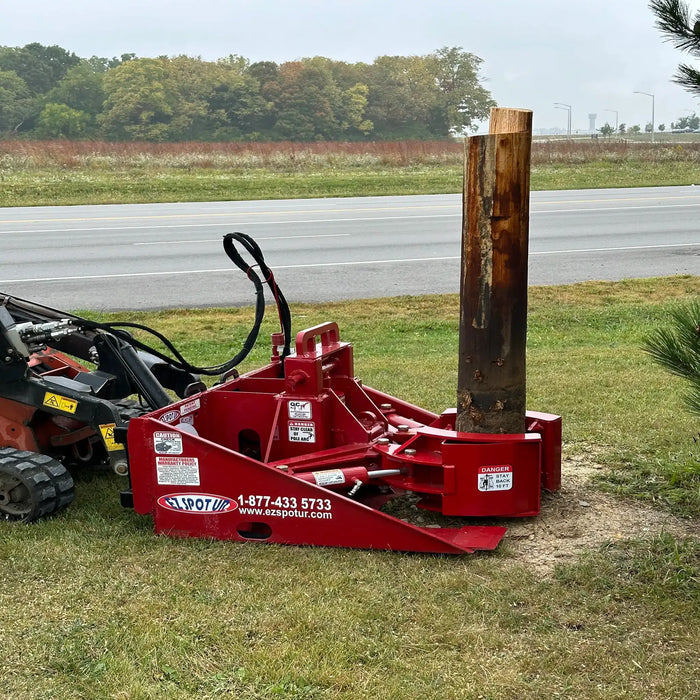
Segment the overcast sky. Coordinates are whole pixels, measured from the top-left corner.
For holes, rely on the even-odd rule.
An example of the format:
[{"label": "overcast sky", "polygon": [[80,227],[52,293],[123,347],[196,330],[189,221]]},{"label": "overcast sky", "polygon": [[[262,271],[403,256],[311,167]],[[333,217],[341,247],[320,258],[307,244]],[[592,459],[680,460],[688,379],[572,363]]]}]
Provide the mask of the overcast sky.
[{"label": "overcast sky", "polygon": [[[607,110],[618,110],[620,122],[643,125],[651,119],[651,97],[634,94],[634,90],[655,94],[656,124],[670,122],[693,111],[700,113],[698,101],[670,81],[677,65],[688,58],[662,40],[645,0],[589,0],[585,3],[556,0],[201,0],[186,2],[177,0],[0,0],[0,45],[21,46],[31,42],[56,44],[83,57],[98,56],[112,57],[131,52],[141,57],[184,54],[211,60],[237,53],[253,61],[270,60],[281,62],[317,55],[350,62],[370,62],[379,55],[422,55],[444,46],[460,46],[483,59],[482,75],[498,106],[533,109],[535,128],[566,127],[567,111],[554,108],[555,101],[572,105],[572,129],[588,129],[588,113],[598,113],[597,126],[615,122],[615,114]],[[700,0],[690,0],[692,10],[700,9]]]}]

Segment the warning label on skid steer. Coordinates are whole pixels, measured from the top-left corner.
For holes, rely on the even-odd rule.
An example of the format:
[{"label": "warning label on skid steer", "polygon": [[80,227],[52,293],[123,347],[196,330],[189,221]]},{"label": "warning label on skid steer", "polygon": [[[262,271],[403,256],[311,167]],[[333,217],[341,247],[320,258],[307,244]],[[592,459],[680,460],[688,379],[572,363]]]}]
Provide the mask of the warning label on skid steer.
[{"label": "warning label on skid steer", "polygon": [[490,491],[502,491],[512,489],[513,481],[513,469],[512,465],[494,465],[479,467],[478,474],[478,490],[483,492]]},{"label": "warning label on skid steer", "polygon": [[288,437],[290,442],[315,443],[315,422],[307,421],[290,420],[288,424]]},{"label": "warning label on skid steer", "polygon": [[155,452],[159,454],[166,454],[177,455],[182,454],[183,450],[182,441],[182,436],[180,433],[173,431],[157,431],[153,433],[154,447]]},{"label": "warning label on skid steer", "polygon": [[200,476],[198,458],[192,457],[156,456],[157,483],[161,485],[175,485],[200,486]]}]

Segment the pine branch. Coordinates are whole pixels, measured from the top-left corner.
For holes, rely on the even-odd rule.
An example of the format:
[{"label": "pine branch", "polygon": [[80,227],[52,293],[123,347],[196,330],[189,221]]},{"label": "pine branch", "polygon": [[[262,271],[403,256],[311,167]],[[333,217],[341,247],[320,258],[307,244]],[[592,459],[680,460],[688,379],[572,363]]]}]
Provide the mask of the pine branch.
[{"label": "pine branch", "polygon": [[683,87],[690,93],[700,97],[700,71],[686,64],[680,64],[674,77],[673,81]]},{"label": "pine branch", "polygon": [[700,10],[692,20],[689,5],[681,0],[651,0],[649,7],[657,17],[656,26],[675,47],[700,57]]},{"label": "pine branch", "polygon": [[685,395],[686,403],[691,412],[700,414],[700,300],[687,306],[675,308],[670,313],[672,322],[670,327],[658,329],[644,340],[644,349],[657,363],[673,374],[682,378],[691,384]]}]

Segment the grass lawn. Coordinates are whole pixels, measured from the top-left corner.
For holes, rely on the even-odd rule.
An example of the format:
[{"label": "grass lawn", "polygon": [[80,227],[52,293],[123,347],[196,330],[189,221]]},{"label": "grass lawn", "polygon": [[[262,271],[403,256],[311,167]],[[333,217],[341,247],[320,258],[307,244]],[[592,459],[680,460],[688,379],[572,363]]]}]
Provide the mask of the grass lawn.
[{"label": "grass lawn", "polygon": [[[462,191],[463,145],[455,142],[295,143],[160,144],[85,142],[40,142],[0,141],[0,205],[17,206],[232,200],[456,193]],[[700,184],[700,142],[686,141],[655,144],[601,140],[533,142],[531,187],[536,190],[601,188]]]},{"label": "grass lawn", "polygon": [[[77,474],[77,501],[55,519],[24,527],[0,523],[0,596],[1,696],[11,698],[508,698],[689,698],[698,696],[700,597],[697,517],[700,513],[700,458],[697,420],[682,409],[682,383],[656,367],[640,349],[645,334],[665,321],[670,306],[700,296],[700,277],[682,277],[531,289],[528,364],[528,407],[563,415],[566,468],[563,494],[550,497],[542,516],[512,528],[522,535],[506,540],[496,553],[455,558],[376,552],[176,540],[152,535],[150,520],[118,506],[119,478],[90,472]],[[343,338],[355,344],[356,372],[366,383],[437,411],[455,404],[458,298],[451,295],[293,306],[294,331],[327,320],[338,320]],[[235,354],[253,318],[251,308],[133,313],[126,319],[148,323],[171,337],[193,363],[215,362]],[[618,531],[616,522],[595,514],[607,503],[610,512],[637,513],[638,527]],[[244,370],[267,362],[270,320]],[[541,537],[555,547],[544,568],[529,553]],[[597,535],[583,552],[569,544],[589,533],[594,521]],[[565,527],[551,515],[566,510]]]}]

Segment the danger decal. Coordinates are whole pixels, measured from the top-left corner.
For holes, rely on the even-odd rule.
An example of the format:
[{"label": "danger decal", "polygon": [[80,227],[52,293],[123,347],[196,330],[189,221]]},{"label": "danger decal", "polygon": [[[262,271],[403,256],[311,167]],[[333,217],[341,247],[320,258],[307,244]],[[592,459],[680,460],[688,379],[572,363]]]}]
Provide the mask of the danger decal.
[{"label": "danger decal", "polygon": [[513,486],[513,469],[512,465],[492,465],[488,466],[483,466],[479,467],[477,476],[478,482],[477,481],[478,490],[482,492],[493,491],[502,491],[511,490]]},{"label": "danger decal", "polygon": [[315,443],[315,424],[311,421],[292,421],[290,420],[288,424],[288,438],[290,442],[311,443]]}]

